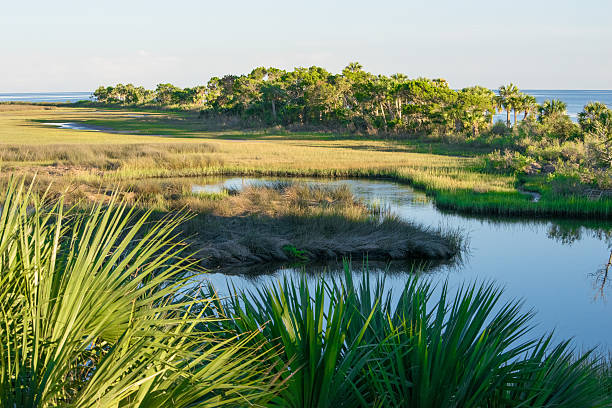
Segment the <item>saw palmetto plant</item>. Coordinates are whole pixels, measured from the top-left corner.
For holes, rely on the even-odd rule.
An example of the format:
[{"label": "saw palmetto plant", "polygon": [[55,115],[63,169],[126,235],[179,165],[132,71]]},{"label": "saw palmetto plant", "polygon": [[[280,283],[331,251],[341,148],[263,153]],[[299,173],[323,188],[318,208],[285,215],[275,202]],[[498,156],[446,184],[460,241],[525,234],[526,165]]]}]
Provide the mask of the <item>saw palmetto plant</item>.
[{"label": "saw palmetto plant", "polygon": [[95,205],[87,210],[66,209],[61,200],[48,200],[36,194],[22,182],[12,181],[3,197],[0,218],[0,403],[2,407],[129,407],[194,406],[211,407],[262,404],[271,394],[276,383],[269,373],[269,347],[267,352],[260,350],[249,333],[242,333],[240,337],[212,331],[209,325],[225,318],[209,299],[195,299],[185,274],[191,265],[184,253],[185,247],[172,231],[187,215],[181,214],[156,222],[148,221],[150,213],[135,213],[113,197],[107,203]]}]

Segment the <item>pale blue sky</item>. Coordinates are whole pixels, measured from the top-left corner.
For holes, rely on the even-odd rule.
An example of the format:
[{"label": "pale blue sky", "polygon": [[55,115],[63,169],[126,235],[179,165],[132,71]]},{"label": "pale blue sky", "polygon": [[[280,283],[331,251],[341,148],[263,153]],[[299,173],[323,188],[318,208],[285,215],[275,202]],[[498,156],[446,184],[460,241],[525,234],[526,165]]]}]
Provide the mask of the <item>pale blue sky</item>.
[{"label": "pale blue sky", "polygon": [[349,61],[359,61],[371,72],[388,74],[399,72],[412,76],[443,77],[455,88],[476,84],[493,87],[512,81],[524,89],[612,89],[612,0],[517,0],[511,1],[451,0],[287,1],[106,0],[99,2],[76,0],[15,1],[3,0],[0,9],[0,92],[93,90],[98,84],[131,83],[151,87],[160,82],[171,82],[180,86],[203,84],[212,76],[228,73],[240,74],[262,65],[288,69],[297,66],[319,65],[338,73]]}]

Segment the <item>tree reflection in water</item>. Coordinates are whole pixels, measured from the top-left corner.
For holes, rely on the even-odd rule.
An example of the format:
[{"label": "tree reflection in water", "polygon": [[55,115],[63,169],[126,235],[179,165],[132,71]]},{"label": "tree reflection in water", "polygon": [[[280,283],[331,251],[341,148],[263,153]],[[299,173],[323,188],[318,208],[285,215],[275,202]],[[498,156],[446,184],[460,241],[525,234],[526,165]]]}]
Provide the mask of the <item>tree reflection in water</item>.
[{"label": "tree reflection in water", "polygon": [[612,227],[607,223],[597,223],[593,222],[581,223],[577,223],[569,221],[557,221],[552,223],[548,230],[548,237],[557,241],[565,245],[571,245],[576,242],[581,240],[585,236],[592,236],[601,240],[608,245],[610,252],[609,259],[601,268],[594,272],[588,274],[589,279],[593,280],[593,287],[595,291],[594,300],[606,300],[606,287],[612,283],[612,276],[608,276],[612,271]]},{"label": "tree reflection in water", "polygon": [[606,294],[605,289],[608,284],[609,286],[609,272],[611,271],[612,261],[612,248],[610,254],[607,264],[606,264],[600,269],[594,273],[590,274],[590,276],[593,280],[593,285],[596,292],[594,298],[594,300],[600,299],[605,300],[606,298]]}]

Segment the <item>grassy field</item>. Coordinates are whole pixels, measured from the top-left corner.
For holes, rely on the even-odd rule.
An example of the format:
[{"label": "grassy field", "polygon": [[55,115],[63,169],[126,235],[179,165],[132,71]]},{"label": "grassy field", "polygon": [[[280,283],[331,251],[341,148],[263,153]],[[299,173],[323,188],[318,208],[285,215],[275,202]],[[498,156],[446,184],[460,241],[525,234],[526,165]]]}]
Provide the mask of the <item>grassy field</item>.
[{"label": "grassy field", "polygon": [[[121,181],[158,177],[198,176],[228,174],[245,175],[390,178],[422,188],[435,199],[437,205],[442,208],[480,214],[612,218],[612,200],[592,201],[583,197],[557,195],[544,189],[542,199],[536,203],[528,196],[517,191],[517,178],[512,175],[489,174],[478,171],[478,157],[422,153],[429,147],[404,142],[375,140],[321,133],[283,133],[275,131],[259,131],[245,132],[211,130],[195,113],[183,112],[159,113],[27,105],[0,105],[0,165],[4,176],[13,173],[37,174],[43,180],[54,181],[57,191],[70,186],[82,196],[90,196]],[[60,129],[47,123],[82,123],[99,131]]]}]

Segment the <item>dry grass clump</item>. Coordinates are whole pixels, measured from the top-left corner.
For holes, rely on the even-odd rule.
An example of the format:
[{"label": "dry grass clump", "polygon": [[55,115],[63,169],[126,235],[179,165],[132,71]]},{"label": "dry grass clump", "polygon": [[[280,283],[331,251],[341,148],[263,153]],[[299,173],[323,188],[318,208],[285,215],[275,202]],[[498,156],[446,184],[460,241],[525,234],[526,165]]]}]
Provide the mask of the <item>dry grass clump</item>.
[{"label": "dry grass clump", "polygon": [[334,214],[341,213],[345,215],[356,214],[367,217],[367,207],[360,201],[356,200],[348,186],[331,187],[298,183],[291,183],[281,182],[256,185],[247,187],[238,194],[228,194],[227,199],[220,201],[216,200],[209,203],[207,212],[220,216],[241,216],[254,215],[277,216],[312,216],[332,213]]},{"label": "dry grass clump", "polygon": [[349,257],[360,259],[365,256],[372,260],[382,261],[408,259],[449,260],[460,251],[463,244],[459,234],[431,230],[404,221],[391,215],[374,214],[367,205],[354,197],[348,186],[332,187],[283,182],[250,186],[240,191],[225,191],[218,193],[192,194],[181,182],[174,185],[140,186],[135,191],[134,201],[145,208],[157,208],[165,212],[187,207],[198,214],[181,228],[190,238],[192,245],[200,250],[203,265],[207,267],[242,265],[269,262],[291,262],[297,256],[300,261],[328,260]]},{"label": "dry grass clump", "polygon": [[366,256],[373,261],[424,259],[429,260],[449,260],[459,253],[463,245],[461,236],[456,232],[446,232],[430,229],[404,221],[390,213],[373,208],[355,197],[348,186],[331,186],[286,182],[262,183],[245,187],[241,190],[225,190],[218,192],[193,193],[187,180],[160,180],[143,181],[125,186],[125,196],[131,203],[144,209],[156,209],[161,214],[187,208],[195,213],[194,217],[180,227],[200,254],[204,267],[228,267],[270,262],[314,261],[337,260],[347,257],[361,259]]}]

